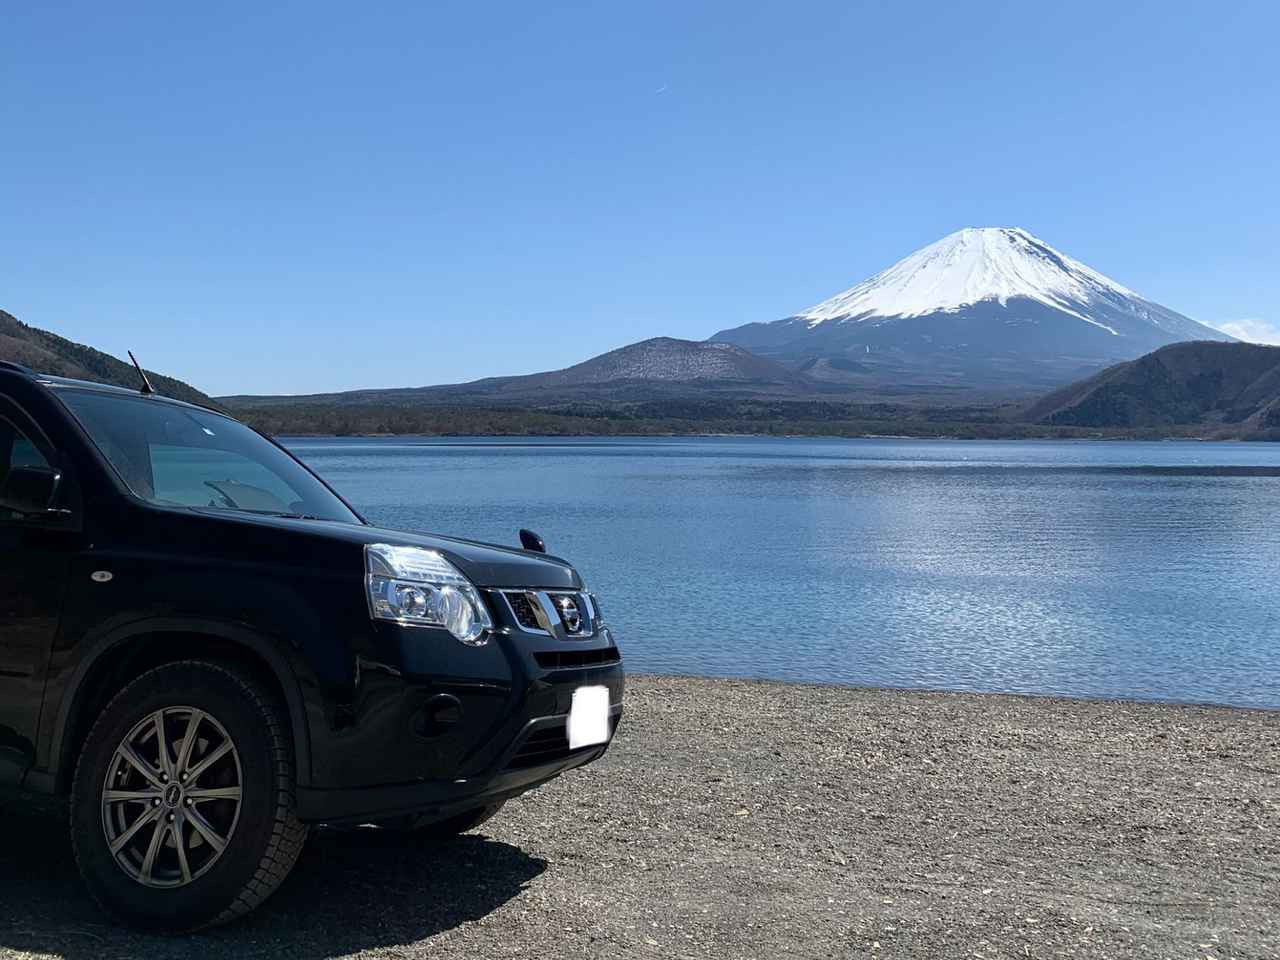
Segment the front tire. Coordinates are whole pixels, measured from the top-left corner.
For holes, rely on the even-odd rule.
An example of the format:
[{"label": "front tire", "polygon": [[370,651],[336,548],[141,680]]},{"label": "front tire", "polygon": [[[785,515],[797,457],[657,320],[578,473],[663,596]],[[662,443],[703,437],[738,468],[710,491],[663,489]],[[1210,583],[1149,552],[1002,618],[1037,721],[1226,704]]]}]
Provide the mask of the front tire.
[{"label": "front tire", "polygon": [[253,910],[284,881],[301,851],[308,830],[294,815],[293,749],[281,707],[257,679],[238,669],[206,661],[187,661],[161,666],[141,676],[113,698],[92,728],[77,764],[71,799],[71,830],[76,859],[91,894],[108,911],[133,926],[176,933],[227,922]]}]

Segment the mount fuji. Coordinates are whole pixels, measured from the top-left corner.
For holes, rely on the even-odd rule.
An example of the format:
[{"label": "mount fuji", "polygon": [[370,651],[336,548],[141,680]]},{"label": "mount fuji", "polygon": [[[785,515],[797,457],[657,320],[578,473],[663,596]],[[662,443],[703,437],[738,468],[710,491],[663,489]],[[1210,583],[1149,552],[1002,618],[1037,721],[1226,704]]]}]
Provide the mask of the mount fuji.
[{"label": "mount fuji", "polygon": [[1143,297],[1019,228],[972,228],[960,230],[916,252],[869,279],[795,315],[770,323],[755,323],[719,332],[710,339],[739,345],[759,355],[790,363],[813,379],[849,383],[875,381],[902,388],[981,389],[1041,389],[1075,379],[1108,364],[1135,358],[1170,343],[1193,340],[1231,341],[1235,339]]}]

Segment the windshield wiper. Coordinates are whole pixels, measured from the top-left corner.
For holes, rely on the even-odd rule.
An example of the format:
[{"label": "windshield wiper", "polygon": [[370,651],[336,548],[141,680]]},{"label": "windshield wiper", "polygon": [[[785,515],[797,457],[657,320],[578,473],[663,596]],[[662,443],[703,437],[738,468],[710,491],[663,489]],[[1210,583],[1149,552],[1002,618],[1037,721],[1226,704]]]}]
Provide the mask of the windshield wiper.
[{"label": "windshield wiper", "polygon": [[252,514],[290,519],[312,520],[328,522],[344,522],[328,517],[324,517],[308,514],[283,511],[247,508],[238,506],[230,507],[217,507],[210,505],[201,509],[220,509],[233,510]]},{"label": "windshield wiper", "polygon": [[266,510],[246,510],[246,512],[272,516],[289,519],[315,520],[317,521],[336,522],[331,518],[318,516],[309,514]]}]

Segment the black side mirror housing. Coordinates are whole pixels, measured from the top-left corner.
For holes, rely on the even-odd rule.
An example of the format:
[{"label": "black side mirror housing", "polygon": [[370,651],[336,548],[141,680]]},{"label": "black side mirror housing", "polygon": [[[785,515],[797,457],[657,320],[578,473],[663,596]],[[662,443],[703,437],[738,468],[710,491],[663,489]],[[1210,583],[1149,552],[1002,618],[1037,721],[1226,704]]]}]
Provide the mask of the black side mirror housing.
[{"label": "black side mirror housing", "polygon": [[45,466],[20,466],[11,469],[0,486],[0,509],[27,515],[45,515],[52,511],[62,477],[60,471]]},{"label": "black side mirror housing", "polygon": [[528,529],[519,529],[519,537],[522,547],[527,550],[540,553],[546,553],[545,541],[536,533]]}]

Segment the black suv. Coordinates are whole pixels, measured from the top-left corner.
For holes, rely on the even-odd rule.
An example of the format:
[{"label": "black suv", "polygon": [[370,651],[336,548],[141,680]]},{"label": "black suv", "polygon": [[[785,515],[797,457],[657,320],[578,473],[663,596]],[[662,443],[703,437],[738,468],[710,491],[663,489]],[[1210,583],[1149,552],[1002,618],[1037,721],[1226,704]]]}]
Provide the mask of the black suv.
[{"label": "black suv", "polygon": [[35,374],[15,364],[0,363],[0,785],[69,796],[73,846],[89,890],[108,910],[139,927],[186,931],[246,914],[274,891],[294,864],[311,823],[362,825],[450,834],[477,826],[510,798],[603,755],[621,716],[624,679],[620,655],[595,599],[568,563],[545,554],[536,536],[521,532],[525,550],[375,528],[283,447],[217,411],[137,391]]}]

